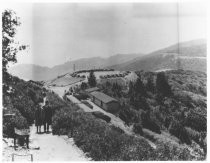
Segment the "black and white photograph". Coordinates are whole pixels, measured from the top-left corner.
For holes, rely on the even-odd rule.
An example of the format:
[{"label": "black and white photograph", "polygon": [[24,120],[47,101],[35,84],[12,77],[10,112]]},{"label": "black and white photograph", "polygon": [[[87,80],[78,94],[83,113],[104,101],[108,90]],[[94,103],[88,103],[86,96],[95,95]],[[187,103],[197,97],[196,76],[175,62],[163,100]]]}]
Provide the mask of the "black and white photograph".
[{"label": "black and white photograph", "polygon": [[177,1],[170,2],[119,2],[115,3],[107,2],[102,3],[92,2],[29,2],[1,3],[2,25],[2,126],[2,162],[19,161],[116,161],[207,161],[207,43],[207,3],[195,1]]}]

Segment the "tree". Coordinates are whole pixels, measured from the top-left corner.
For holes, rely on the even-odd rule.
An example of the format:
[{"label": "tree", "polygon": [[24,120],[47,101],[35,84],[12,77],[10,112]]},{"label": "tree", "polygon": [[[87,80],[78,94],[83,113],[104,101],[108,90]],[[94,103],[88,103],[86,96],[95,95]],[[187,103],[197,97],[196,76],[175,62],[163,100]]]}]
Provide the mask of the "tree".
[{"label": "tree", "polygon": [[153,93],[155,92],[155,87],[153,81],[153,80],[150,76],[147,80],[146,88],[148,92],[149,91]]},{"label": "tree", "polygon": [[186,129],[183,124],[175,120],[171,123],[169,130],[170,133],[180,139],[182,143],[185,143],[189,145],[192,143],[190,138],[186,130]]},{"label": "tree", "polygon": [[16,55],[18,52],[19,51],[24,50],[26,49],[26,45],[19,45],[19,44],[16,40],[15,42],[16,28],[21,25],[20,24],[19,17],[17,17],[15,12],[11,10],[5,10],[2,14],[2,64],[3,82],[3,91],[5,92],[7,89],[7,85],[6,83],[9,79],[9,75],[7,71],[9,62],[10,63],[15,63],[17,62]]},{"label": "tree", "polygon": [[129,89],[128,94],[131,95],[132,95],[132,94],[134,91],[134,86],[133,82],[129,82]]},{"label": "tree", "polygon": [[138,77],[135,84],[134,85],[134,90],[137,96],[138,95],[145,96],[146,93],[144,84],[143,83],[141,79],[141,77]]},{"label": "tree", "polygon": [[143,132],[142,127],[140,123],[136,123],[133,125],[133,129],[134,133],[138,134],[143,135]]},{"label": "tree", "polygon": [[88,85],[86,84],[88,83],[82,82],[81,87],[82,90],[87,89]]},{"label": "tree", "polygon": [[161,72],[157,74],[156,85],[157,92],[159,95],[167,97],[171,95],[172,94],[171,87],[168,83],[168,81],[166,77],[164,72]]},{"label": "tree", "polygon": [[115,83],[112,85],[112,92],[114,93],[114,97],[115,96],[121,97],[122,92],[122,88],[119,84]]},{"label": "tree", "polygon": [[95,87],[96,85],[96,78],[94,74],[94,71],[90,71],[90,74],[88,79],[88,83],[91,87]]}]

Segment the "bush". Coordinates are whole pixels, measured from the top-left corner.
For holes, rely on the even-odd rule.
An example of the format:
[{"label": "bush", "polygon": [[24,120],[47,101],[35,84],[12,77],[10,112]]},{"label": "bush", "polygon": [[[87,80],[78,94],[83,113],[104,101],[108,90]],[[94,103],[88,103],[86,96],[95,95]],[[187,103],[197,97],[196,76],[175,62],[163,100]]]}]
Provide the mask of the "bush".
[{"label": "bush", "polygon": [[120,128],[113,125],[111,125],[112,130],[114,130],[119,133],[122,134],[125,132]]},{"label": "bush", "polygon": [[169,132],[173,135],[180,139],[182,143],[185,143],[189,145],[191,144],[191,140],[186,130],[183,125],[184,124],[182,124],[177,121],[173,121],[169,129]]},{"label": "bush", "polygon": [[170,161],[168,160],[175,161],[186,161],[193,160],[193,158],[190,153],[190,152],[187,148],[179,147],[178,145],[174,145],[170,143],[171,144],[167,143],[160,143],[162,144],[158,144],[158,148],[155,151],[153,156],[155,157],[155,160],[164,161]]},{"label": "bush", "polygon": [[150,116],[148,111],[146,114],[142,114],[142,125],[143,127],[148,129],[159,134],[161,134],[160,128],[155,122],[150,119]]},{"label": "bush", "polygon": [[140,121],[139,114],[137,114],[137,111],[133,111],[135,110],[128,108],[130,107],[126,105],[122,107],[119,112],[119,118],[121,119],[128,125],[133,122],[133,121],[138,122]]},{"label": "bush", "polygon": [[84,93],[81,93],[73,95],[79,100],[86,100],[90,97],[86,94]]},{"label": "bush", "polygon": [[137,123],[135,123],[133,127],[133,129],[134,133],[138,134],[143,135],[142,127],[141,124]]},{"label": "bush", "polygon": [[88,83],[82,82],[80,88],[83,90],[87,89],[88,85],[86,84]]},{"label": "bush", "polygon": [[206,131],[207,129],[207,120],[205,116],[197,114],[198,113],[190,112],[187,117],[185,122],[185,126],[191,127],[191,128],[196,130],[200,132],[202,131]]},{"label": "bush", "polygon": [[154,122],[150,120],[146,120],[148,121],[143,121],[143,123],[142,123],[144,128],[146,128],[150,130],[159,134],[161,134],[160,127]]},{"label": "bush", "polygon": [[96,111],[91,113],[96,117],[104,120],[108,123],[111,121],[111,118],[108,116],[99,111]]},{"label": "bush", "polygon": [[190,139],[194,140],[197,144],[201,144],[200,143],[201,134],[199,132],[192,129],[188,127],[185,127],[186,130],[188,135],[189,135]]},{"label": "bush", "polygon": [[49,102],[49,104],[53,112],[53,114],[56,110],[61,108],[62,107],[66,107],[68,104],[57,95],[58,94],[47,92],[46,97],[46,98]]},{"label": "bush", "polygon": [[77,112],[76,113],[75,108],[62,108],[56,111],[56,113],[53,117],[53,123],[52,127],[53,131],[53,134],[57,134],[64,133],[68,132],[69,137],[73,137],[77,146],[78,146],[94,160],[98,161],[107,160],[107,161],[112,160],[148,160],[153,150],[147,142],[141,139],[126,135],[118,129],[116,131],[116,127],[112,127],[108,125],[104,122],[97,119],[93,117],[91,113]]},{"label": "bush", "polygon": [[3,135],[4,137],[8,137],[13,138],[14,136],[14,127],[18,128],[19,129],[25,129],[29,128],[29,126],[27,120],[22,116],[21,115],[17,110],[15,113],[15,116],[12,118],[3,117]]}]

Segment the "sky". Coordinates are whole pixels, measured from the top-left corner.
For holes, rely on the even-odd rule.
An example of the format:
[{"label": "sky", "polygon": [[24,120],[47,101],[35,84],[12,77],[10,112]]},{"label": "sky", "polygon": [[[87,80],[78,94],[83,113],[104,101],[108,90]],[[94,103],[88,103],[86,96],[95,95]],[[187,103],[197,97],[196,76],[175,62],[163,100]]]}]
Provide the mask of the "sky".
[{"label": "sky", "polygon": [[23,3],[24,4],[17,3],[6,7],[14,10],[20,18],[22,24],[18,29],[17,38],[21,43],[29,45],[28,50],[17,55],[18,64],[27,63],[50,67],[64,63],[67,61],[91,57],[106,57],[118,54],[142,53],[146,54],[151,52],[171,45],[176,43],[195,39],[206,38],[206,11],[205,4],[199,3],[116,3],[105,3],[101,4],[93,3]]}]

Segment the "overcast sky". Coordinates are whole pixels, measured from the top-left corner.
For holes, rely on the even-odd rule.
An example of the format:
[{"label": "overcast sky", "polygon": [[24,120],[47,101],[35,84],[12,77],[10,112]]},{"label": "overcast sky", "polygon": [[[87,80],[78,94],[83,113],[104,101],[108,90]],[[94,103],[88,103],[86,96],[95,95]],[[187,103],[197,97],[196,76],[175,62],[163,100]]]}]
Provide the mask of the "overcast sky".
[{"label": "overcast sky", "polygon": [[49,4],[45,3],[35,4],[25,3],[23,4],[10,5],[10,8],[14,9],[21,20],[22,24],[18,29],[18,34],[17,38],[22,42],[30,45],[28,51],[18,55],[18,63],[29,63],[51,67],[65,62],[70,59],[73,60],[86,57],[92,57],[97,56],[106,57],[117,54],[142,53],[148,53],[161,48],[171,45],[175,43],[195,39],[206,38],[206,20],[205,5],[200,3],[183,3],[178,5],[175,3],[161,3],[115,4],[86,4],[82,3],[78,4],[63,3]]}]

